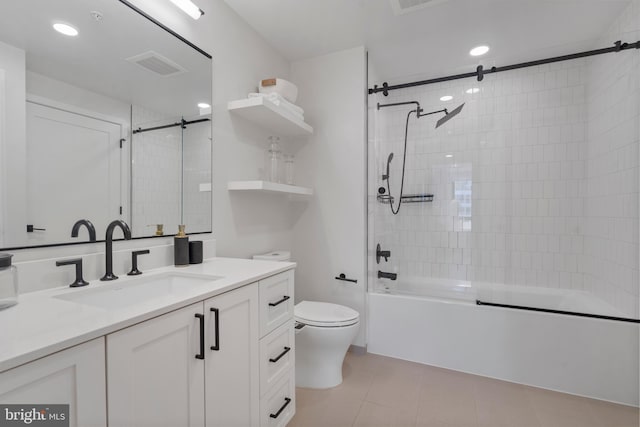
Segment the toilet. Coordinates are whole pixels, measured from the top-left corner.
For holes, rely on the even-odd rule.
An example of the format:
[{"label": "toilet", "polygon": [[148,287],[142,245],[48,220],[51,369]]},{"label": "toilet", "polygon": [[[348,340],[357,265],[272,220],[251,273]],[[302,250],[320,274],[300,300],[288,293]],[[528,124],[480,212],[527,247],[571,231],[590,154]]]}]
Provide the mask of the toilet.
[{"label": "toilet", "polygon": [[[334,387],[342,383],[342,365],[348,348],[357,334],[359,327],[359,313],[351,308],[336,304],[313,301],[302,301],[294,306],[294,316],[296,324],[295,349],[296,353],[296,386],[309,388],[324,389]],[[290,253],[286,251],[277,251],[271,253],[254,256],[254,259],[277,261],[290,261]]]}]

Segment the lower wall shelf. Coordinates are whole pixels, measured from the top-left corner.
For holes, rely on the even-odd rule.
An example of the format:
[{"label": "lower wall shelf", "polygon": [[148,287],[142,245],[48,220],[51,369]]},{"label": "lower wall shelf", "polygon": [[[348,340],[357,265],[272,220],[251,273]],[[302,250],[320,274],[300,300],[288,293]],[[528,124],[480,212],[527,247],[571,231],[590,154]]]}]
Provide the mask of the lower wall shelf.
[{"label": "lower wall shelf", "polygon": [[309,188],[266,181],[258,180],[253,181],[234,181],[228,182],[228,190],[233,191],[256,191],[302,195],[309,196],[313,194],[313,190]]}]

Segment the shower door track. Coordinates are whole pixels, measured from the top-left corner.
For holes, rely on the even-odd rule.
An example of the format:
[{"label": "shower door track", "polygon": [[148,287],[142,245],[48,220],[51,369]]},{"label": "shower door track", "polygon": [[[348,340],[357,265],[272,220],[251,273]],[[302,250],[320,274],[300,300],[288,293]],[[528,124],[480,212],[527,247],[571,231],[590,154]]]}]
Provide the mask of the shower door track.
[{"label": "shower door track", "polygon": [[549,313],[592,318],[625,322],[634,323],[640,323],[640,319],[627,318],[594,314],[586,313],[574,312],[541,308],[525,306],[514,305],[494,303],[476,300],[476,305],[480,305],[506,308],[523,310]]},{"label": "shower door track", "polygon": [[624,43],[620,41],[616,41],[612,47],[604,48],[544,59],[537,60],[500,67],[492,67],[486,70],[481,64],[477,67],[475,72],[472,72],[442,77],[395,85],[389,85],[385,81],[380,88],[376,85],[368,90],[369,95],[382,92],[384,96],[388,96],[388,91],[455,80],[473,77],[476,77],[478,81],[482,81],[485,75],[546,64],[576,59],[632,49],[640,49],[640,41],[633,43]]}]

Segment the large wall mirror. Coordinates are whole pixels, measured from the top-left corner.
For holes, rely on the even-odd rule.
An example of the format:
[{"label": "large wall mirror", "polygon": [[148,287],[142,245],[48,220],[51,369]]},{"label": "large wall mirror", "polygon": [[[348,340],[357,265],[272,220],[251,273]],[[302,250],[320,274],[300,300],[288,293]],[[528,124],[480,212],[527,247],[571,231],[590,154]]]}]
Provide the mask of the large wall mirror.
[{"label": "large wall mirror", "polygon": [[[179,224],[185,224],[190,233],[211,232],[211,109],[211,56],[158,25],[121,0],[21,0],[0,2],[0,249],[54,245],[88,241],[88,233],[83,228],[77,238],[71,238],[71,231],[76,220],[87,219],[94,224],[99,240],[103,238],[107,224],[115,219],[124,219],[130,226],[134,237],[155,236],[160,224],[165,234],[175,234]],[[78,35],[66,35],[55,30],[54,24],[68,24]]]}]

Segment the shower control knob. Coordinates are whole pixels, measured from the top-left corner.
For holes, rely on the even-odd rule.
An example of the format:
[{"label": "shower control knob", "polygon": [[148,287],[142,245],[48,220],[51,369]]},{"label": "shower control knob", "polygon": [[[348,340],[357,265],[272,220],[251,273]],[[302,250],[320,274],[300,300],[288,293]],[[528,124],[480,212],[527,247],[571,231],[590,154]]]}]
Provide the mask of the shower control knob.
[{"label": "shower control knob", "polygon": [[383,194],[385,194],[386,190],[384,187],[379,187],[378,189],[378,193],[382,195]]}]

